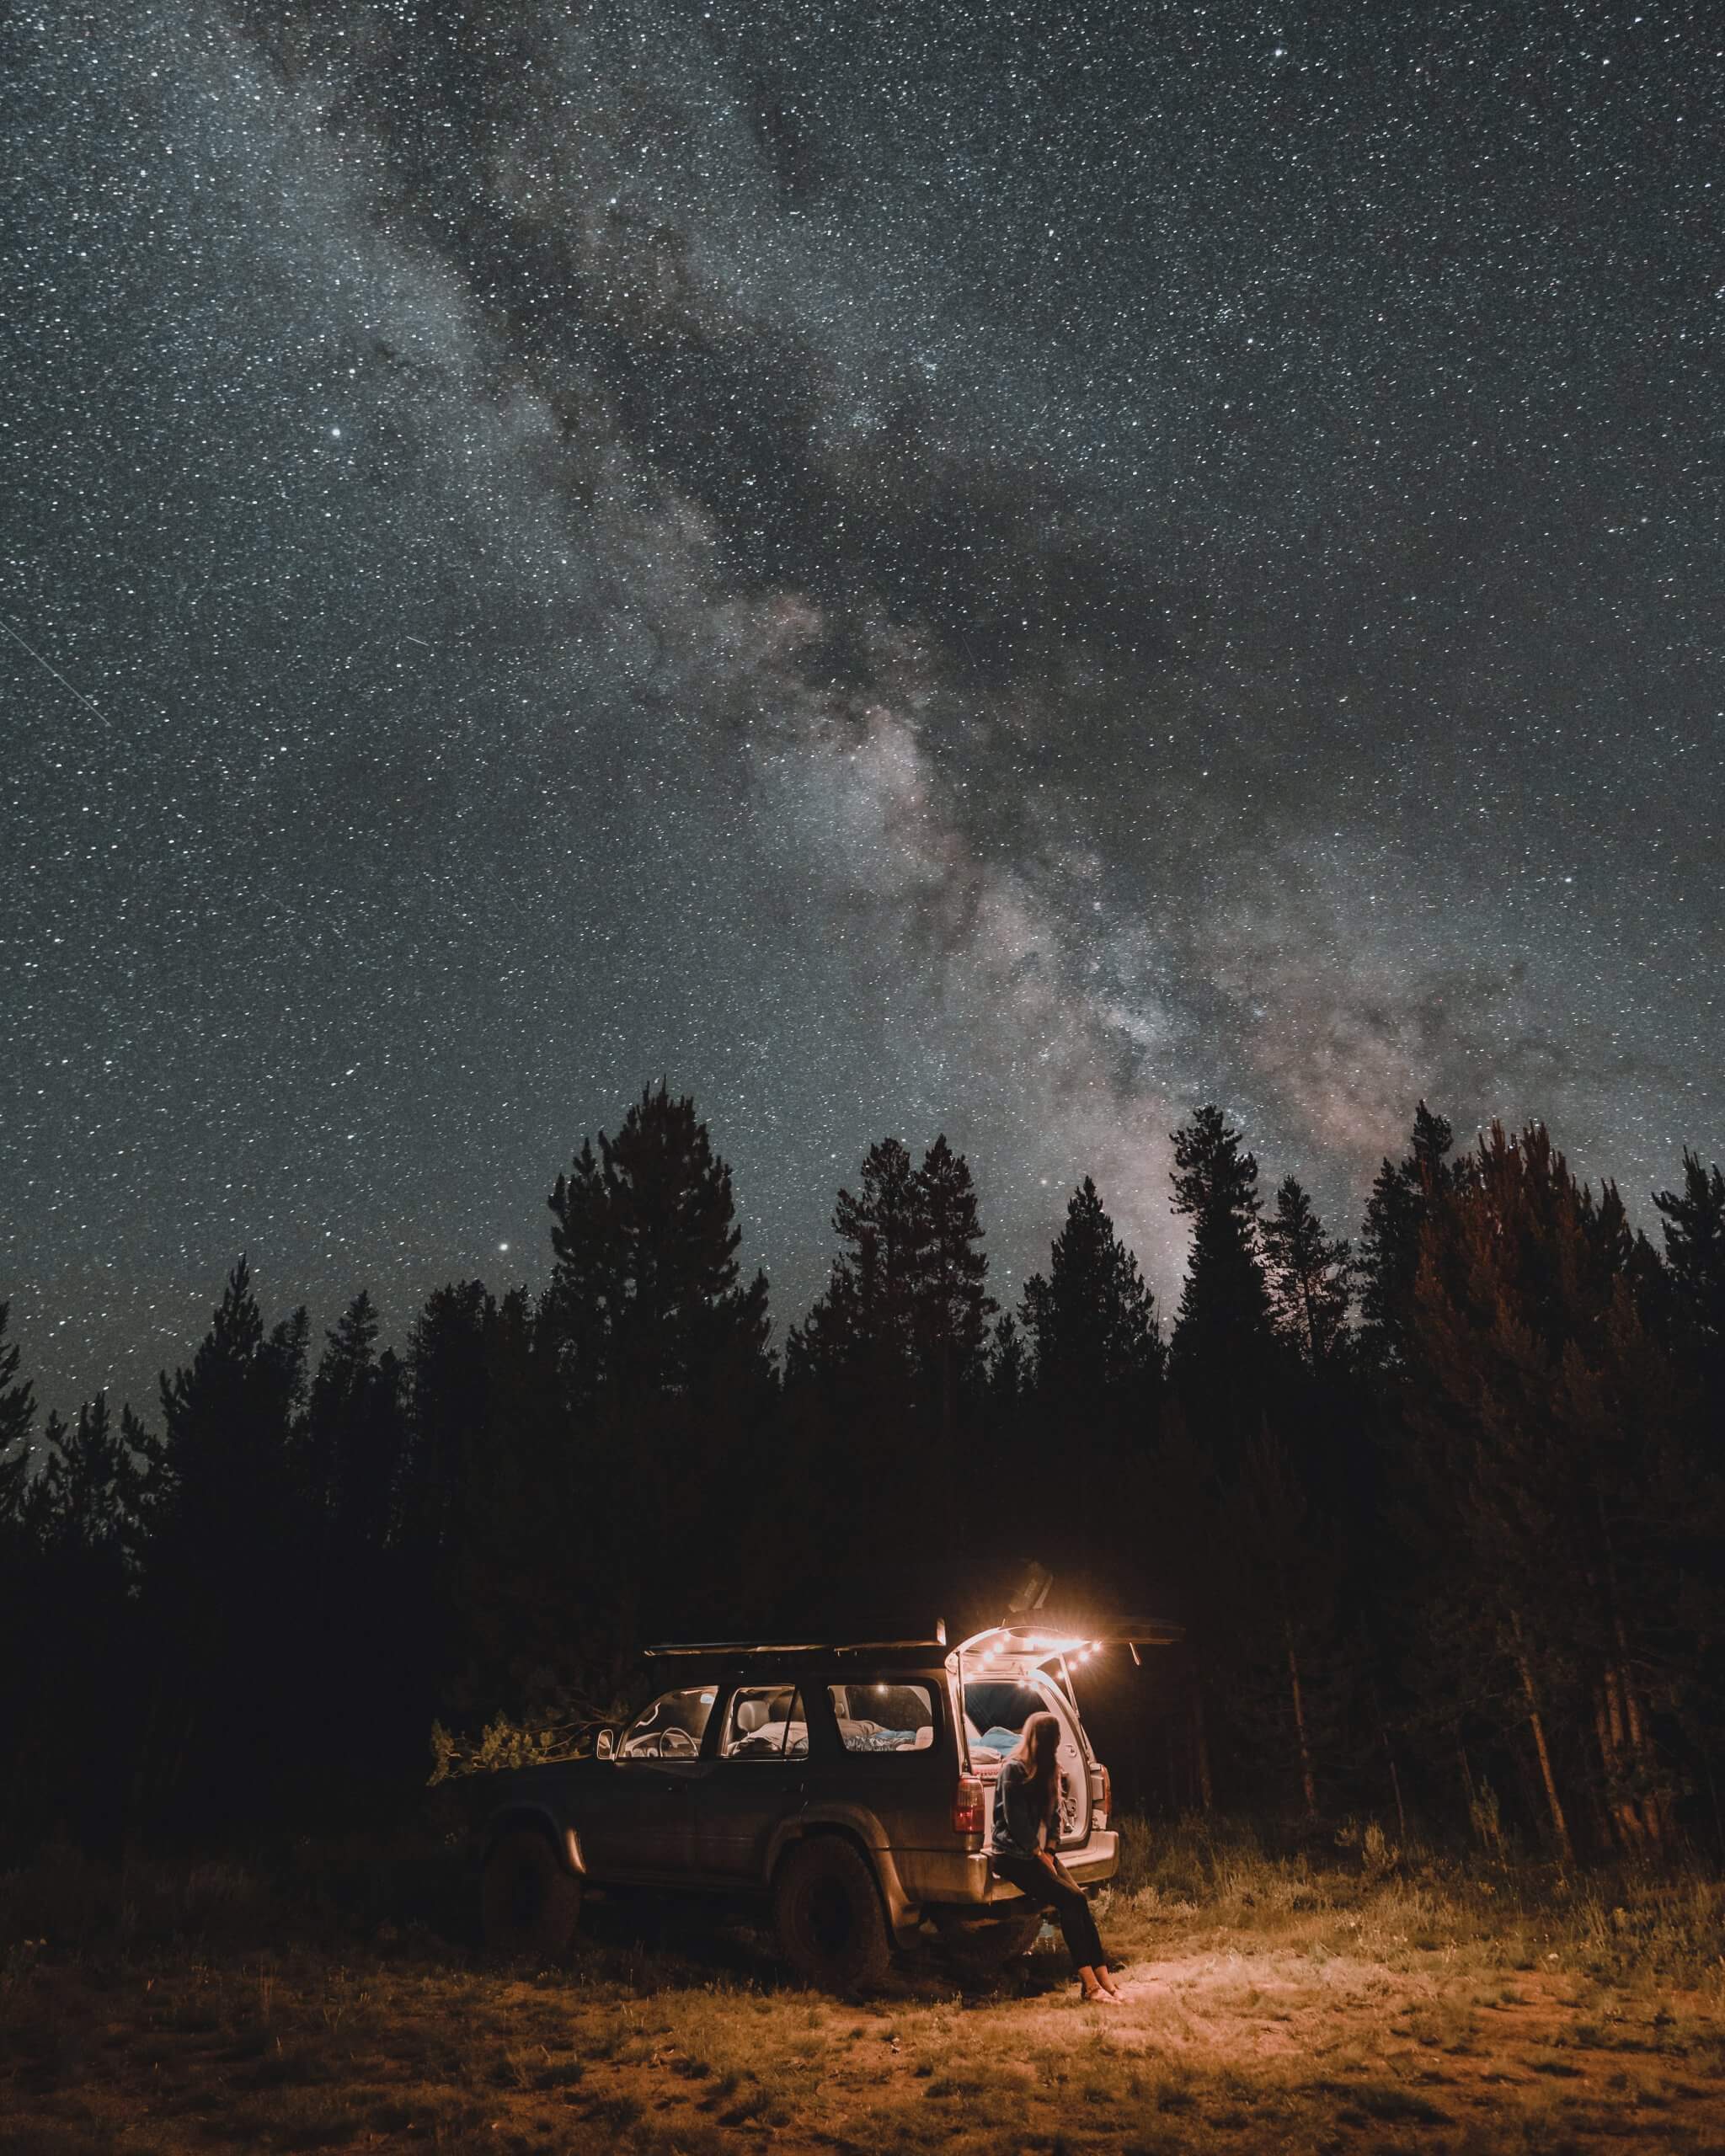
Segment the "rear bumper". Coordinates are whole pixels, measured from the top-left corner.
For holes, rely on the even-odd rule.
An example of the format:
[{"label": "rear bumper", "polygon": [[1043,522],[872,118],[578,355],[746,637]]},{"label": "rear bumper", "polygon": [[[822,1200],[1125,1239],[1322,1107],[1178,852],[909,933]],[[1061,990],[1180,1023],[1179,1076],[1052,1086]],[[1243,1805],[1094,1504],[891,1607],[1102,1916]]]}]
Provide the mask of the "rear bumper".
[{"label": "rear bumper", "polygon": [[[895,1853],[899,1886],[906,1903],[953,1904],[980,1908],[1023,1899],[1020,1888],[993,1875],[985,1852],[900,1851]],[[1112,1829],[1092,1833],[1081,1847],[1060,1852],[1060,1863],[1077,1884],[1087,1889],[1097,1888],[1114,1876],[1119,1864],[1119,1837]]]}]

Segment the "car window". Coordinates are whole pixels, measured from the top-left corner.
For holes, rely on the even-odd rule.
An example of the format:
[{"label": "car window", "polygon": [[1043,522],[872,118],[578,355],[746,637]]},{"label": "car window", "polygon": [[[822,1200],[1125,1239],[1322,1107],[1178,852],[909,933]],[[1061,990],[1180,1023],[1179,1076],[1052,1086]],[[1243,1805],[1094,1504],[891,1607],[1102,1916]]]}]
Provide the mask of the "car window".
[{"label": "car window", "polygon": [[694,1757],[700,1750],[701,1742],[716,1695],[715,1689],[691,1688],[663,1694],[643,1710],[628,1726],[617,1749],[619,1758]]},{"label": "car window", "polygon": [[932,1747],[937,1722],[932,1694],[927,1685],[884,1680],[869,1680],[829,1686],[829,1696],[845,1750],[854,1753],[898,1753],[925,1750]]},{"label": "car window", "polygon": [[808,1750],[807,1722],[799,1693],[788,1686],[742,1687],[732,1696],[720,1743],[720,1757],[773,1759],[806,1756]]},{"label": "car window", "polygon": [[1048,1700],[1033,1687],[1008,1681],[972,1680],[965,1684],[964,1694],[973,1755],[979,1748],[1001,1756],[1013,1749],[1030,1715],[1048,1710]]}]

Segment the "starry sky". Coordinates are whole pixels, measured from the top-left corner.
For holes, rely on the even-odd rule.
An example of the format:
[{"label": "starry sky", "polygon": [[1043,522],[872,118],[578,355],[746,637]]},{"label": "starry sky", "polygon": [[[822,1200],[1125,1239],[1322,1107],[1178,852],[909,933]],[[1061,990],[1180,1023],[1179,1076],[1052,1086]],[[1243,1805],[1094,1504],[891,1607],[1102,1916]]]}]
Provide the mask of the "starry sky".
[{"label": "starry sky", "polygon": [[1273,1178],[1295,1169],[1343,1230],[1422,1093],[1457,1123],[1541,1114],[1584,1174],[1615,1174],[1632,1204],[1723,1143],[1724,233],[1719,19],[1704,6],[1092,4],[1002,0],[18,1],[0,27],[0,1289],[42,1398],[65,1406],[104,1381],[139,1398],[198,1338],[233,1255],[249,1251],[270,1315],[303,1299],[320,1326],[363,1284],[394,1331],[444,1278],[543,1279],[552,1177],[652,1079],[692,1093],[735,1172],[747,1262],[768,1267],[781,1333],[824,1277],[833,1193],[875,1137],[947,1135],[972,1159],[1002,1299],[1044,1255],[1072,1181],[1088,1171],[1163,1296],[1178,1288],[1183,1230],[1167,1213],[1168,1131],[1200,1100],[1226,1106]]}]

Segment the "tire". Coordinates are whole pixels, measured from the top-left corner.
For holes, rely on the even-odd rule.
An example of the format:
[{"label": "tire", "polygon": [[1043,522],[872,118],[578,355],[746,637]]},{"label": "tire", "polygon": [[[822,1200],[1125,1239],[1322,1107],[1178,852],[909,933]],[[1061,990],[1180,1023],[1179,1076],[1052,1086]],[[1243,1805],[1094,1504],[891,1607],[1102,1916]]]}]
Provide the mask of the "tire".
[{"label": "tire", "polygon": [[775,1917],[782,1952],[797,1975],[812,1986],[842,1995],[858,1994],[878,1988],[888,1972],[892,1949],[883,1908],[870,1866],[858,1848],[837,1835],[819,1835],[795,1844],[782,1862],[774,1882]]},{"label": "tire", "polygon": [[482,1913],[484,1942],[490,1951],[507,1959],[555,1961],[567,1951],[576,1931],[581,1902],[581,1881],[560,1865],[547,1836],[531,1828],[518,1828],[502,1833],[488,1856],[482,1879]]},{"label": "tire", "polygon": [[1031,1953],[1044,1922],[1040,1910],[978,1921],[951,1921],[941,1926],[941,1947],[945,1957],[960,1974],[977,1983],[987,1982],[1001,1977],[1012,1963]]}]

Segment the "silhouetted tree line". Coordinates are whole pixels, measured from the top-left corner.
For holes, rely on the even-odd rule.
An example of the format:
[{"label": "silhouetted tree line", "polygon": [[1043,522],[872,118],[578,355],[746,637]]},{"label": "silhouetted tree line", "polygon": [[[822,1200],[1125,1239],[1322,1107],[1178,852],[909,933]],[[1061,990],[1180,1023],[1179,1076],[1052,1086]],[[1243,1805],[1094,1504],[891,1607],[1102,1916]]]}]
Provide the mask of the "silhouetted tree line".
[{"label": "silhouetted tree line", "polygon": [[1720,1842],[1717,1759],[1725,1718],[1720,1438],[1725,1425],[1725,1178],[1685,1152],[1681,1187],[1655,1195],[1663,1248],[1631,1229],[1615,1186],[1581,1184],[1539,1124],[1455,1151],[1449,1124],[1420,1104],[1406,1156],[1382,1163],[1356,1245],[1331,1235],[1291,1175],[1266,1199],[1242,1134],[1208,1106],[1173,1134],[1172,1210],[1191,1225],[1188,1270],[1169,1326],[1087,1177],[1014,1308],[995,1299],[969,1166],[940,1136],[921,1155],[884,1139],[836,1199],[828,1284],[775,1355],[764,1276],[743,1277],[731,1177],[691,1103],[658,1088],[556,1178],[544,1291],[452,1282],[431,1295],[395,1353],[363,1292],[314,1349],[303,1310],[269,1325],[242,1258],[190,1362],[163,1377],[152,1418],[96,1398],[41,1427],[0,1305],[0,1621],[5,1634],[0,1794],[8,1838],[197,1838],[387,1820],[423,1775],[432,1721],[569,1722],[614,1710],[637,1682],[643,1641],[992,1616],[1026,1556],[1052,1566],[1066,1603],[1183,1618],[1188,1641],[1087,1704],[1128,1794],[1164,1809],[1223,1804],[1316,1819],[1359,1812],[1538,1841],[1558,1857]]}]

